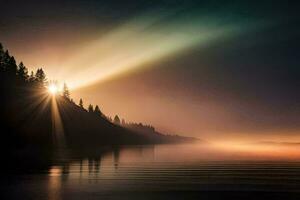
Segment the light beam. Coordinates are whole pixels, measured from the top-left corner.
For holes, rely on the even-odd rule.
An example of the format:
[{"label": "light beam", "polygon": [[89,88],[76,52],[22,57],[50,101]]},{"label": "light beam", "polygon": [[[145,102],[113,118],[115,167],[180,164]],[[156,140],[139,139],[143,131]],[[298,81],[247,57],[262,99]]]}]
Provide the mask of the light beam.
[{"label": "light beam", "polygon": [[56,76],[68,82],[70,88],[74,89],[90,85],[96,82],[103,81],[142,66],[146,63],[152,62],[195,46],[199,47],[203,47],[217,39],[222,38],[236,34],[250,27],[249,22],[247,28],[238,26],[235,24],[223,22],[218,19],[214,19],[196,16],[194,15],[177,17],[176,20],[172,18],[172,14],[167,15],[163,15],[152,13],[152,15],[147,15],[136,18],[128,22],[87,45],[75,53],[67,60],[61,64],[63,66]]}]

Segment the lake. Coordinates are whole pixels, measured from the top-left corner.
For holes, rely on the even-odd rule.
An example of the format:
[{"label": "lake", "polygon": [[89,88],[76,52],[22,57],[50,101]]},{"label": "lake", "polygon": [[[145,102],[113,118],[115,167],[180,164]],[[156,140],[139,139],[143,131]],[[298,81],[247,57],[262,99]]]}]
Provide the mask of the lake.
[{"label": "lake", "polygon": [[237,199],[300,199],[300,146],[289,144],[273,144],[269,143],[253,144],[201,144],[156,145],[116,147],[112,150],[101,151],[85,157],[72,154],[65,150],[58,152],[55,158],[47,168],[20,173],[12,170],[7,172],[1,181],[1,194],[5,195],[5,199],[47,199],[51,200],[68,199],[222,199],[226,198]]}]

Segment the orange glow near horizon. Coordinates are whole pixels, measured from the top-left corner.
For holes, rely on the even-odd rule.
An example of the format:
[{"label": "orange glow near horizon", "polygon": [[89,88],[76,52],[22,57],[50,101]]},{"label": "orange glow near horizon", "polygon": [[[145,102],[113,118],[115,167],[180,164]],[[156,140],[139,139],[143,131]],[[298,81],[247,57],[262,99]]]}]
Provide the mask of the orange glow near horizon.
[{"label": "orange glow near horizon", "polygon": [[213,143],[213,147],[220,150],[225,153],[228,152],[226,153],[234,152],[239,156],[247,158],[266,159],[266,160],[271,159],[278,159],[289,160],[300,159],[300,145],[296,143],[290,143],[262,142],[252,143],[225,141],[227,142],[217,142]]},{"label": "orange glow near horizon", "polygon": [[[153,125],[157,131],[167,134],[175,134],[196,137],[209,141],[225,140],[258,141],[300,141],[297,135],[298,130],[288,130],[294,128],[293,123],[287,120],[283,122],[282,129],[278,125],[281,118],[296,118],[297,112],[287,110],[286,116],[281,115],[275,119],[277,124],[273,123],[270,116],[278,116],[267,106],[259,107],[260,99],[250,99],[236,91],[234,86],[228,84],[219,75],[223,71],[209,72],[207,77],[199,77],[200,81],[190,80],[191,72],[183,73],[178,68],[169,58],[178,54],[182,55],[196,47],[199,51],[199,62],[195,63],[194,69],[190,69],[186,62],[178,63],[187,71],[200,70],[195,74],[205,74],[211,67],[201,60],[201,56],[206,57],[205,51],[207,46],[213,46],[220,41],[222,46],[226,38],[237,36],[253,28],[251,22],[245,26],[237,26],[233,23],[227,22],[222,23],[217,19],[199,16],[185,17],[172,20],[172,12],[165,14],[150,13],[140,16],[136,16],[106,30],[104,27],[95,27],[76,38],[72,35],[73,29],[64,28],[65,34],[44,35],[37,41],[25,43],[32,45],[29,53],[19,42],[13,42],[6,44],[12,54],[17,56],[18,62],[22,60],[31,71],[40,66],[45,70],[48,79],[66,83],[71,91],[71,97],[77,104],[82,97],[86,108],[89,104],[98,105],[105,115],[113,117],[117,115],[129,122],[134,122]],[[55,128],[59,133],[63,133],[63,128],[60,124],[59,113],[56,103],[54,101],[53,106],[54,113],[53,118],[56,122]],[[57,94],[62,90],[56,85],[49,85],[47,95],[52,96]],[[212,84],[207,79],[221,79]],[[255,30],[260,27],[260,23],[256,23]],[[190,64],[194,64],[193,58]],[[218,66],[214,70],[219,70]],[[268,24],[263,23],[264,27]],[[148,66],[151,70],[147,71]],[[238,93],[233,95],[229,93]]]}]

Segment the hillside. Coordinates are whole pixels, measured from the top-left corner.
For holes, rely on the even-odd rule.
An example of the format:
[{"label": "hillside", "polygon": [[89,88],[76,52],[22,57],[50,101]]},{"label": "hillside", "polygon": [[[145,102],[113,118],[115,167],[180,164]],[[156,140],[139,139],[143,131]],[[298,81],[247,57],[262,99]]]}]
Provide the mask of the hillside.
[{"label": "hillside", "polygon": [[89,112],[63,98],[64,97],[59,97],[57,101],[59,109],[61,112],[61,116],[64,127],[65,134],[67,143],[70,145],[82,146],[113,145],[143,144],[167,143],[172,142],[178,142],[181,140],[172,137],[159,134],[144,133],[128,129],[118,125],[113,124],[105,118]]},{"label": "hillside", "polygon": [[4,51],[0,44],[0,76],[1,80],[0,95],[0,121],[1,125],[2,141],[1,147],[7,149],[15,148],[20,149],[28,148],[37,150],[44,149],[52,149],[58,147],[81,148],[92,148],[102,146],[127,145],[138,144],[147,144],[168,143],[193,141],[195,139],[176,136],[166,136],[155,131],[151,132],[140,131],[137,129],[127,128],[114,124],[105,117],[94,112],[90,112],[77,105],[68,98],[59,94],[55,95],[49,93],[46,87],[47,82],[45,74],[41,68],[29,76],[27,68],[21,62],[18,66],[13,57],[9,55],[8,51]]},{"label": "hillside", "polygon": [[[13,140],[7,143],[8,144],[14,141],[22,145],[33,144],[39,146],[54,146],[61,142],[69,148],[87,148],[111,145],[153,144],[164,143],[168,143],[189,142],[193,140],[192,138],[181,137],[177,136],[167,136],[156,132],[152,133],[137,131],[114,124],[104,117],[89,112],[61,96],[56,96],[54,100],[51,96],[45,97],[46,93],[42,95],[32,96],[26,98],[22,97],[22,100],[11,100],[9,104],[11,105],[10,114],[6,119],[9,126],[6,131],[13,132],[14,136]],[[59,118],[54,115],[53,101],[56,102]]]}]

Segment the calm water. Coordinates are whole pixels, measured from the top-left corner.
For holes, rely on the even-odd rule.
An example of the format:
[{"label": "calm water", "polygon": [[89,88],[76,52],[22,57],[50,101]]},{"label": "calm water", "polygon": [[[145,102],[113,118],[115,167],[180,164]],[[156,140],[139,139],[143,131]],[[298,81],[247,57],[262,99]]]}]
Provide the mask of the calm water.
[{"label": "calm water", "polygon": [[88,157],[80,157],[71,155],[67,151],[58,153],[56,158],[49,167],[44,170],[38,170],[20,174],[10,171],[1,182],[1,194],[5,194],[5,199],[47,199],[51,200],[62,199],[222,199],[226,198],[239,199],[300,199],[300,160],[299,146],[265,145],[224,145],[185,144],[183,145],[168,145],[140,146],[116,148],[112,151],[100,152]]}]

